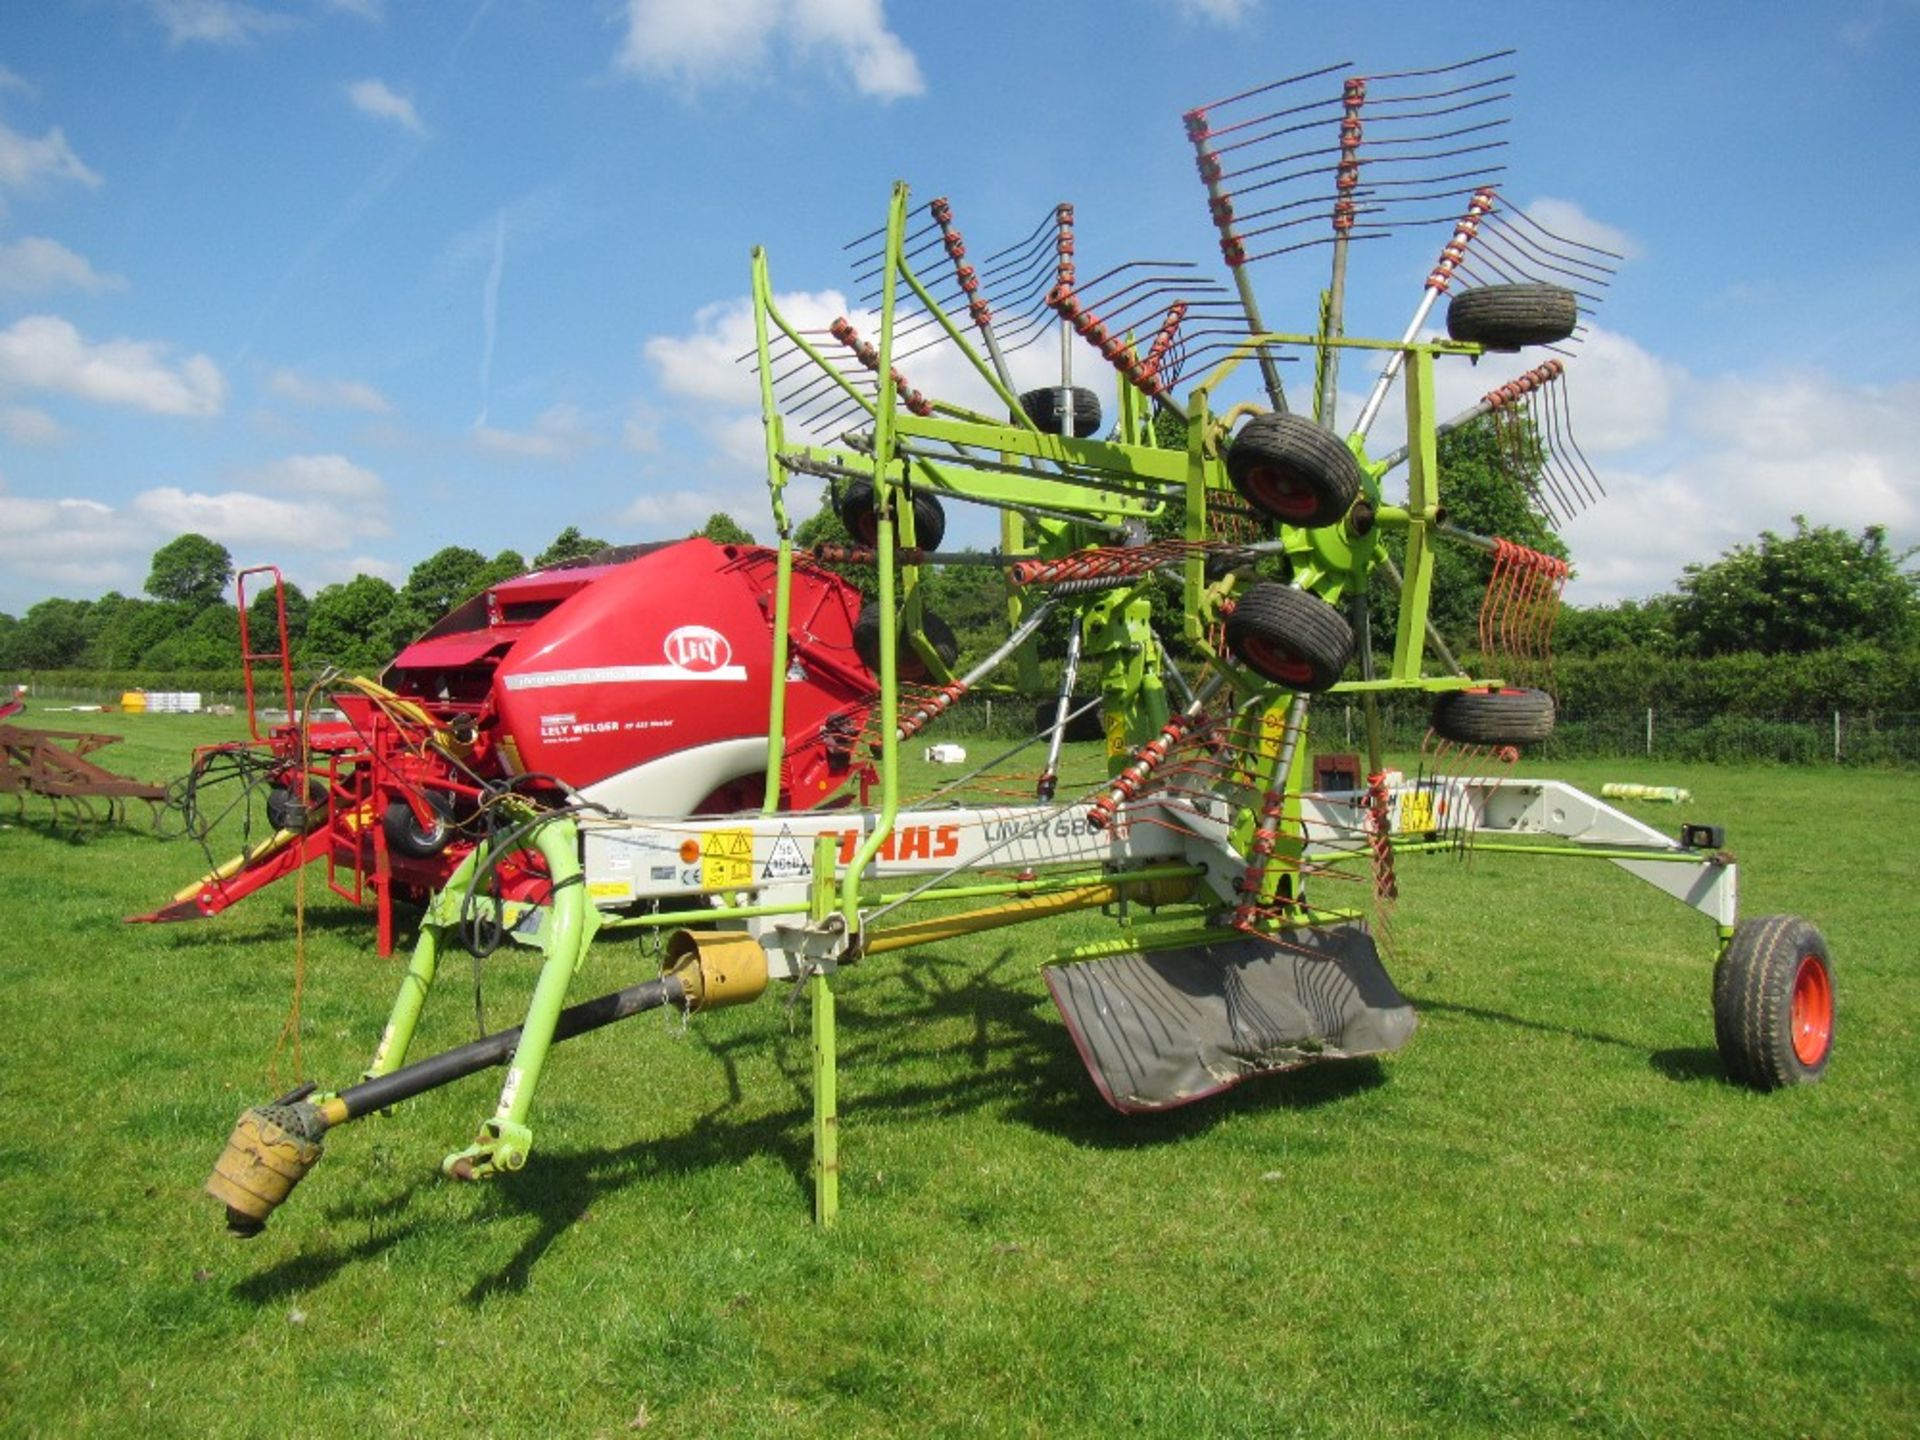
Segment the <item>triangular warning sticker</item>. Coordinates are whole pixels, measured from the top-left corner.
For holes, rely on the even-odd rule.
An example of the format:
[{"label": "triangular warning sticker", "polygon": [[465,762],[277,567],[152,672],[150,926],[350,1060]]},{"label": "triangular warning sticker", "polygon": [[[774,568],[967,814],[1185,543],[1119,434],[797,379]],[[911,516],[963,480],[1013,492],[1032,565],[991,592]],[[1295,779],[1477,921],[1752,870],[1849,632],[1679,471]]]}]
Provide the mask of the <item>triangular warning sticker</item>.
[{"label": "triangular warning sticker", "polygon": [[762,871],[761,879],[771,881],[798,879],[808,875],[811,867],[807,858],[794,836],[790,826],[784,826],[773,845]]}]

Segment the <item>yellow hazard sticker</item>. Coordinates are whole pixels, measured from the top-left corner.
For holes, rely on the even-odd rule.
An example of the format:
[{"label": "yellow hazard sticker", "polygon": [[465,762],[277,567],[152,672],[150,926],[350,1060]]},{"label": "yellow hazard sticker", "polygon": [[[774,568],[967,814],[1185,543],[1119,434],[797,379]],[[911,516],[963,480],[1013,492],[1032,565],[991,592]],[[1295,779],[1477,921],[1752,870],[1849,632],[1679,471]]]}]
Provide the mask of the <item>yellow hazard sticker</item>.
[{"label": "yellow hazard sticker", "polygon": [[753,877],[753,832],[748,828],[707,831],[702,838],[701,867],[701,883],[704,888],[722,889],[749,887]]},{"label": "yellow hazard sticker", "polygon": [[1129,744],[1127,718],[1123,713],[1108,713],[1105,718],[1105,724],[1107,752],[1111,757],[1128,753],[1133,747]]},{"label": "yellow hazard sticker", "polygon": [[603,881],[590,882],[588,886],[589,895],[595,899],[625,899],[632,898],[635,892],[631,882],[622,880]]},{"label": "yellow hazard sticker", "polygon": [[1270,760],[1278,757],[1283,747],[1290,705],[1284,701],[1267,709],[1261,716],[1258,753],[1262,758]]},{"label": "yellow hazard sticker", "polygon": [[1434,829],[1433,800],[1431,792],[1423,789],[1410,789],[1401,791],[1399,798],[1399,820],[1398,829],[1403,832],[1422,832]]}]

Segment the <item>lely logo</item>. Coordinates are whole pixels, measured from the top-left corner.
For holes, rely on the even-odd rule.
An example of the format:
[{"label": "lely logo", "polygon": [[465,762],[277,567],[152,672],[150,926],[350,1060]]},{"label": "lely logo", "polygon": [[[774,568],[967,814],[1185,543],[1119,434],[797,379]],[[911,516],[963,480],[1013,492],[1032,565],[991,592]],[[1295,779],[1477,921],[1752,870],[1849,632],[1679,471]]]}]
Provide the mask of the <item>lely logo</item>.
[{"label": "lely logo", "polygon": [[725,636],[707,626],[681,626],[667,635],[663,646],[666,659],[676,667],[697,673],[719,671],[731,662],[731,646]]}]

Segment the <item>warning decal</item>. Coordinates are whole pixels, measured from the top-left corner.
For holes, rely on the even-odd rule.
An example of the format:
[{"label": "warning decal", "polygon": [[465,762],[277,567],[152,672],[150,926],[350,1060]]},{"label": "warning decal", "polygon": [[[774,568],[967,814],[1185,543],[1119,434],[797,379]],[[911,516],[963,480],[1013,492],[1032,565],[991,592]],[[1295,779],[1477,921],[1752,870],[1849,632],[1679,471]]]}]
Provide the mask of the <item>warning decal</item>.
[{"label": "warning decal", "polygon": [[805,878],[810,872],[810,863],[794,836],[790,826],[783,825],[761,872],[761,879],[765,881],[791,880]]},{"label": "warning decal", "polygon": [[700,883],[706,888],[737,888],[750,886],[752,882],[752,831],[744,828],[710,831],[703,836]]}]

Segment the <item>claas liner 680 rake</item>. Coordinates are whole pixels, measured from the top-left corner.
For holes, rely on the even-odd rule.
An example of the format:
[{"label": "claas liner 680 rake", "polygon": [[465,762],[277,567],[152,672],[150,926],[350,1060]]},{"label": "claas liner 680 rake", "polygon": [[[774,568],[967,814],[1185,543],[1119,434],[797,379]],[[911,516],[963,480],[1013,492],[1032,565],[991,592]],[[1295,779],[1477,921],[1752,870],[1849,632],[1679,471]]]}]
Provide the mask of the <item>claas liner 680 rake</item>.
[{"label": "claas liner 680 rake", "polygon": [[[1026,241],[973,260],[944,198],[921,208],[896,186],[884,227],[856,246],[872,312],[807,331],[781,311],[762,251],[752,257],[756,350],[777,548],[770,552],[770,647],[746,667],[768,698],[764,801],[748,813],[661,816],[641,794],[595,809],[512,786],[475,799],[501,813],[429,903],[410,967],[368,1071],[338,1093],[303,1088],[243,1115],[209,1183],[237,1233],[254,1233],[318,1158],[327,1131],[486,1066],[506,1065],[496,1109],[442,1168],[468,1180],[522,1167],[532,1151],[531,1106],[552,1045],[654,1007],[699,1010],[753,1000],[777,979],[807,992],[814,1033],[816,1218],[838,1208],[834,999],[841,972],[875,955],[1074,911],[1109,911],[1114,933],[1049,961],[1046,982],[1100,1094],[1124,1112],[1165,1110],[1315,1060],[1393,1052],[1412,1035],[1414,1014],[1387,974],[1400,856],[1461,848],[1610,862],[1708,917],[1719,942],[1713,984],[1717,1043],[1731,1075],[1761,1089],[1819,1078],[1835,1022],[1831,965],[1819,931],[1795,916],[1737,920],[1735,867],[1715,827],[1689,826],[1676,841],[1566,784],[1508,775],[1515,747],[1547,738],[1555,716],[1549,692],[1510,682],[1542,674],[1563,562],[1448,522],[1439,441],[1463,425],[1492,425],[1535,512],[1551,521],[1599,494],[1566,424],[1565,375],[1609,258],[1507,208],[1473,164],[1498,151],[1499,56],[1420,73],[1365,77],[1338,67],[1266,86],[1185,116],[1231,284],[1169,262],[1127,263],[1081,281],[1071,206],[1059,205]],[[785,496],[794,475],[825,477],[855,545],[811,558],[870,566],[877,591],[850,640],[876,681],[856,748],[878,771],[857,802],[834,812],[785,811],[789,698],[822,658],[798,585]],[[958,805],[902,795],[902,749],[1005,666],[1031,694],[1036,634],[1064,635],[1033,802]],[[409,1064],[415,1025],[446,950],[479,931],[544,956],[523,1025]],[[1350,249],[1428,219],[1444,227],[1439,257],[1399,340],[1343,334]],[[928,599],[928,566],[981,563],[1004,570],[1011,621],[1005,643],[963,665]],[[1436,544],[1463,544],[1492,556],[1472,675],[1428,621]],[[1332,693],[1361,702],[1369,721],[1367,774],[1350,788],[1314,788],[1308,737],[1311,698]],[[660,978],[569,1006],[566,994],[595,937],[620,929],[667,934]],[[1333,261],[1310,332],[1269,331],[1251,281],[1257,263],[1316,254]],[[1435,416],[1435,369],[1533,345],[1553,352],[1451,420]],[[1377,705],[1382,697],[1426,697],[1432,733],[1413,782],[1385,770]],[[1062,777],[1060,737],[1097,704],[1107,743],[1105,777],[1076,786]],[[940,551],[948,508],[983,506],[1001,526],[995,552]],[[1017,394],[1011,356],[1053,334],[1061,339],[1061,384]],[[916,390],[908,366],[935,349],[973,377],[964,405]],[[1081,342],[1118,376],[1113,417],[1070,374]],[[1374,654],[1367,606],[1375,572],[1398,599],[1390,653]],[[1396,384],[1404,398],[1405,444],[1375,457],[1366,442]],[[1364,404],[1336,430],[1341,364],[1378,367]],[[1283,373],[1312,364],[1310,407],[1290,408]],[[1447,339],[1426,338],[1430,311],[1447,295]]]}]

